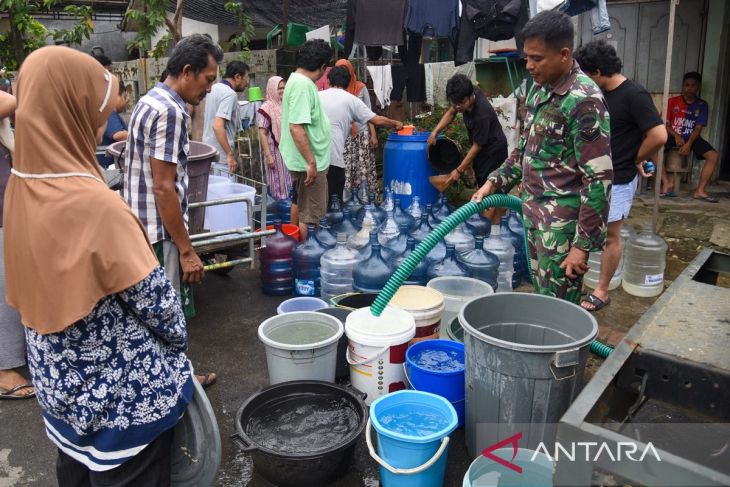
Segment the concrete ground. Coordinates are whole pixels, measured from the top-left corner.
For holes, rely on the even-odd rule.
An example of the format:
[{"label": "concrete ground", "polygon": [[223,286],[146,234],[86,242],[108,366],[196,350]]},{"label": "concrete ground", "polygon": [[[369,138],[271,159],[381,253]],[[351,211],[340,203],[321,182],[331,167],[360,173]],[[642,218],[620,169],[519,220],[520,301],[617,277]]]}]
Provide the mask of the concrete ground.
[{"label": "concrete ground", "polygon": [[[207,392],[219,422],[223,446],[223,460],[215,485],[222,487],[256,487],[270,485],[257,475],[248,456],[240,452],[228,438],[234,431],[234,419],[237,409],[246,398],[268,384],[264,349],[257,337],[257,326],[265,319],[273,315],[281,299],[264,296],[259,290],[258,271],[237,269],[225,278],[211,273],[195,291],[198,316],[189,323],[191,342],[189,355],[198,371],[216,371],[219,377],[218,383]],[[721,200],[720,204],[699,203],[687,197],[662,201],[659,227],[669,246],[665,279],[668,286],[703,247],[709,246],[730,253],[730,183],[710,188]],[[0,401],[0,487],[17,486],[56,486],[54,471],[55,451],[44,432],[37,403],[33,401]],[[612,304],[596,314],[600,327],[600,338],[615,344],[655,300],[630,296],[620,289],[611,292]],[[341,487],[379,486],[377,470],[362,440],[357,447],[353,464],[348,475],[334,485]],[[465,448],[462,428],[453,434],[445,487],[460,486],[469,463]],[[651,197],[639,196],[628,223],[639,229],[645,223],[651,221]],[[600,359],[591,359],[587,373],[588,377],[600,364]],[[723,285],[730,286],[726,279]]]}]

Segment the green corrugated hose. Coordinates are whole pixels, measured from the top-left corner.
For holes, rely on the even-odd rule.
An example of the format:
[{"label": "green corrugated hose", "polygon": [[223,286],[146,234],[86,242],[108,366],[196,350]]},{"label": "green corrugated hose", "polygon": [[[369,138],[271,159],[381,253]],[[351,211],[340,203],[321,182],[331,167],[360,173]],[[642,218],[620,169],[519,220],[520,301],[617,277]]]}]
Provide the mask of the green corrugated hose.
[{"label": "green corrugated hose", "polygon": [[[522,203],[520,199],[512,195],[496,194],[485,197],[480,203],[470,202],[459,208],[436,227],[410,254],[395,271],[376,298],[370,308],[373,316],[380,316],[385,308],[404,281],[409,277],[420,261],[424,259],[437,243],[458,225],[464,222],[472,215],[492,207],[510,208],[522,214]],[[607,358],[613,349],[609,346],[595,340],[590,347],[590,351],[603,358]],[[534,277],[532,273],[528,242],[524,234],[527,266],[534,285]]]}]

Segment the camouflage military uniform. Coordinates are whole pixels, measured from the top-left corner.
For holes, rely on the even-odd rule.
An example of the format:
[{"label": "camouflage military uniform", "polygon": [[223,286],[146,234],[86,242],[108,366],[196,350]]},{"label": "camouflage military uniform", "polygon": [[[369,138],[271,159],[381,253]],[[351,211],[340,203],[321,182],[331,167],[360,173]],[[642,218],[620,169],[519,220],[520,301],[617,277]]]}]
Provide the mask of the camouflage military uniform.
[{"label": "camouflage military uniform", "polygon": [[605,243],[612,176],[612,163],[610,149],[610,128],[608,110],[600,89],[574,62],[568,77],[551,90],[535,85],[528,95],[526,119],[519,143],[503,166],[491,174],[489,178],[500,191],[507,191],[522,181],[523,217],[529,240],[533,271],[538,292],[579,303],[582,278],[569,279],[560,265],[573,245],[588,252],[602,250]]}]

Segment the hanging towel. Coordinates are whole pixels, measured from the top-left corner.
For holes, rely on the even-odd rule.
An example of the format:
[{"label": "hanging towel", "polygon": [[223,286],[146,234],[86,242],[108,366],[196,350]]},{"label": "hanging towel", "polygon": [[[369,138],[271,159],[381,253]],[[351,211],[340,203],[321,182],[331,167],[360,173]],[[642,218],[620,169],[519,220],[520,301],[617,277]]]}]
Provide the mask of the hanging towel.
[{"label": "hanging towel", "polygon": [[535,13],[531,13],[531,17],[541,12],[551,10],[558,9],[562,11],[568,7],[570,3],[570,0],[530,0],[535,1],[536,5]]},{"label": "hanging towel", "polygon": [[368,66],[367,68],[373,82],[373,89],[376,95],[379,104],[381,108],[385,108],[390,102],[390,95],[393,88],[393,83],[390,65],[385,65],[381,66]]}]

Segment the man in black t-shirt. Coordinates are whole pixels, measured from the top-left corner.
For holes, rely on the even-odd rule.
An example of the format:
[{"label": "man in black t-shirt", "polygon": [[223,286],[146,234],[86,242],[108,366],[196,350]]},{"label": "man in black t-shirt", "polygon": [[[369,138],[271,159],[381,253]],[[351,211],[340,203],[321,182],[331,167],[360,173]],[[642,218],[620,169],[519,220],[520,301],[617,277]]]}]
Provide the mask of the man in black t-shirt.
[{"label": "man in black t-shirt", "polygon": [[621,259],[621,242],[620,235],[622,221],[628,217],[638,180],[637,173],[649,178],[643,167],[643,162],[652,158],[665,143],[667,136],[662,120],[648,92],[641,86],[621,74],[622,63],[613,47],[604,41],[595,41],[580,47],[574,56],[583,71],[590,76],[603,91],[608,107],[610,117],[611,147],[614,176],[608,220],[608,232],[605,249],[602,255],[599,281],[595,290],[582,301],[581,306],[590,311],[595,311],[609,304],[608,287]]},{"label": "man in black t-shirt", "polygon": [[461,113],[467,130],[471,147],[458,167],[451,172],[449,182],[456,182],[468,167],[473,165],[478,187],[482,186],[491,172],[498,168],[507,158],[507,141],[496,113],[494,109],[481,91],[473,85],[469,78],[461,74],[457,74],[448,80],[446,88],[446,96],[450,106],[430,135],[428,141],[429,146],[435,144],[439,133],[443,130],[453,121],[457,114]]}]

